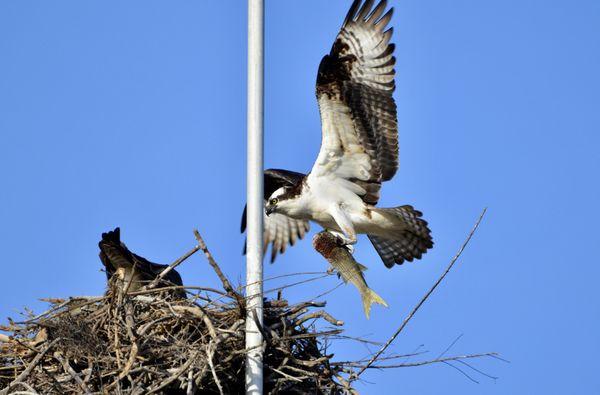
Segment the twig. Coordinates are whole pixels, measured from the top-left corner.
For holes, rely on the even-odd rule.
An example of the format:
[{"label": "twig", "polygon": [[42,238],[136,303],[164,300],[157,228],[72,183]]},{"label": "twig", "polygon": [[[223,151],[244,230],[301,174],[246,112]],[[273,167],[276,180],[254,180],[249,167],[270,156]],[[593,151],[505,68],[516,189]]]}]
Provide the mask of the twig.
[{"label": "twig", "polygon": [[296,282],[287,284],[264,291],[263,293],[266,294],[276,291],[278,291],[295,286],[311,282],[330,276],[329,274],[325,274],[320,276],[312,277],[308,279]]},{"label": "twig", "polygon": [[214,259],[202,237],[197,229],[195,229],[194,232],[195,237],[198,243],[199,248],[203,251],[209,263],[221,281],[225,290],[238,301],[238,305],[242,306],[242,299],[240,295],[236,292],[227,278],[223,273],[217,263]]},{"label": "twig", "polygon": [[207,327],[210,334],[212,338],[216,339],[217,335],[214,327],[210,319],[206,313],[198,306],[193,307],[191,306],[172,306],[173,310],[178,313],[186,312],[194,316],[202,319]]},{"label": "twig", "polygon": [[456,366],[452,364],[448,361],[442,361],[442,363],[446,365],[451,367],[459,372],[463,375],[468,379],[474,383],[479,384],[479,381],[476,380],[463,370]]},{"label": "twig", "polygon": [[311,301],[313,301],[333,292],[345,284],[343,281],[340,281],[336,286],[316,296],[311,299]]},{"label": "twig", "polygon": [[269,341],[269,336],[265,331],[263,325],[260,321],[257,313],[255,309],[253,309],[251,313],[252,313],[252,317],[257,329],[258,329],[261,334],[263,340],[263,344]]},{"label": "twig", "polygon": [[478,369],[466,362],[462,360],[458,360],[455,362],[458,362],[466,366],[472,370],[480,374],[493,380],[497,380],[498,378],[498,377],[488,374]]},{"label": "twig", "polygon": [[147,294],[154,293],[171,290],[176,290],[180,289],[189,290],[194,290],[210,292],[218,294],[222,296],[231,296],[223,292],[214,288],[209,287],[189,286],[168,286],[164,287],[150,289],[137,291],[127,293],[130,296],[134,296]]},{"label": "twig", "polygon": [[466,247],[480,224],[487,210],[485,207],[471,231],[457,253],[452,259],[449,265],[443,273],[405,319],[396,331],[384,345],[356,375],[353,379],[356,379],[378,359],[378,358],[391,344],[402,331],[415,314],[447,275]]},{"label": "twig", "polygon": [[4,389],[0,391],[0,395],[4,395],[9,393],[11,387],[24,380],[37,365],[48,351],[52,347],[61,339],[58,338],[54,340],[46,347],[40,352],[36,356],[26,369],[16,378]]},{"label": "twig", "polygon": [[172,263],[161,272],[151,283],[146,286],[146,289],[150,289],[155,288],[158,284],[169,272],[182,263],[190,257],[200,249],[200,246],[196,246]]},{"label": "twig", "polygon": [[131,349],[129,357],[123,370],[118,376],[117,380],[121,380],[128,375],[135,361],[139,351],[139,347],[135,336],[133,332],[134,327],[133,314],[133,306],[129,303],[125,306],[126,316],[126,325],[127,333],[131,343]]},{"label": "twig", "polygon": [[19,385],[24,387],[27,391],[17,391],[11,392],[11,395],[19,395],[17,394],[26,395],[38,395],[38,392],[32,387],[26,383],[24,382],[19,382],[14,384],[14,386],[15,386]]},{"label": "twig", "polygon": [[289,380],[302,383],[302,380],[293,376],[289,375],[274,367],[271,367],[267,366],[266,368],[271,370],[283,376]]},{"label": "twig", "polygon": [[223,389],[219,379],[216,373],[213,361],[213,350],[211,346],[212,342],[208,345],[206,352],[208,360],[208,363],[210,367],[211,371],[212,374],[219,391],[220,395],[224,395]]},{"label": "twig", "polygon": [[[364,358],[364,359],[352,361],[331,361],[329,365],[338,366],[346,366],[351,365],[363,367],[364,363],[368,362],[369,358]],[[382,357],[378,358],[378,361],[385,361],[394,360],[411,357],[425,354],[427,351],[417,352],[408,354]]]},{"label": "twig", "polygon": [[58,352],[54,354],[54,358],[55,358],[60,362],[64,369],[66,373],[68,373],[77,383],[86,395],[87,394],[91,394],[91,393],[87,387],[87,386],[70,365],[68,361],[62,358],[59,352]]},{"label": "twig", "polygon": [[453,340],[451,344],[442,352],[439,354],[437,358],[441,358],[459,341],[461,337],[462,339],[463,334],[460,334],[457,338]]},{"label": "twig", "polygon": [[188,379],[186,391],[186,395],[193,395],[194,393],[194,382],[193,378],[194,374],[194,370],[193,369],[190,369],[189,373],[188,371]]},{"label": "twig", "polygon": [[318,310],[320,311],[313,312],[305,315],[300,319],[296,322],[296,325],[301,325],[307,321],[311,319],[322,318],[333,325],[338,326],[343,326],[344,322],[336,319],[329,314],[323,310]]},{"label": "twig", "polygon": [[188,359],[184,364],[177,369],[175,373],[155,387],[149,390],[147,394],[155,393],[160,391],[179,378],[195,361],[200,351],[196,351],[193,356]]},{"label": "twig", "polygon": [[[384,365],[361,365],[360,363],[352,362],[347,362],[342,365],[353,367],[361,367],[373,369],[387,369],[396,368],[415,367],[422,366],[430,364],[441,363],[452,361],[460,361],[466,359],[470,359],[488,357],[492,357],[497,356],[497,353],[491,353],[473,354],[448,357],[438,358],[431,360],[422,361],[407,363]],[[485,374],[476,370],[478,373]]]},{"label": "twig", "polygon": [[65,301],[57,305],[53,306],[48,310],[33,317],[25,321],[15,322],[17,324],[27,324],[38,320],[43,317],[52,313],[66,306],[75,301],[82,300],[87,301],[77,307],[82,307],[86,305],[91,303],[98,302],[106,298],[106,296],[80,296],[78,297],[72,297]]}]

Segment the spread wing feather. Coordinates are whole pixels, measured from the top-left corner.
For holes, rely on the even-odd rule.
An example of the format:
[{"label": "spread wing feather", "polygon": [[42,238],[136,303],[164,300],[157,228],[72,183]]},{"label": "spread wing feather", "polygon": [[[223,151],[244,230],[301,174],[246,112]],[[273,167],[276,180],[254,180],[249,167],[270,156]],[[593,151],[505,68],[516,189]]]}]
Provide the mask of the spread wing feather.
[{"label": "spread wing feather", "polygon": [[322,142],[319,154],[311,173],[317,176],[332,176],[349,180],[359,186],[358,193],[366,203],[375,205],[378,201],[381,182],[389,180],[394,176],[398,168],[398,139],[396,106],[393,98],[395,69],[394,45],[389,43],[393,29],[385,30],[393,14],[393,7],[384,14],[387,4],[386,0],[382,0],[373,8],[374,0],[366,0],[361,7],[362,0],[355,0],[351,7],[329,54],[322,59],[318,71],[316,92],[322,121]]},{"label": "spread wing feather", "polygon": [[[274,213],[269,216],[264,216],[264,249],[271,245],[271,256],[270,261],[274,262],[279,253],[284,253],[288,245],[293,246],[300,239],[302,239],[309,230],[310,226],[308,221],[294,219],[278,213]],[[265,201],[270,197],[273,192],[282,187],[291,187],[295,185],[303,179],[305,175],[301,173],[286,170],[276,169],[267,169],[264,173],[264,197]],[[244,232],[246,228],[246,208],[244,208],[241,227],[241,231]]]}]

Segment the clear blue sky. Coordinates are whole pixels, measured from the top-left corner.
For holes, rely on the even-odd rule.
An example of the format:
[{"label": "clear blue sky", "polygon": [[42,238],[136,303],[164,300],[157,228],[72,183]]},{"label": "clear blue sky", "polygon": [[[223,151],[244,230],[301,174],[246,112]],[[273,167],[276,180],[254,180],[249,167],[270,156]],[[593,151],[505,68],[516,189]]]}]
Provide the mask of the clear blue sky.
[{"label": "clear blue sky", "polygon": [[[411,352],[421,345],[434,358],[460,334],[464,335],[449,353],[497,351],[511,364],[486,359],[473,365],[500,379],[493,381],[463,367],[481,383],[476,385],[447,365],[368,373],[359,388],[363,393],[560,394],[600,393],[597,376],[600,324],[598,244],[600,144],[600,2],[583,0],[393,1],[395,32],[401,164],[397,177],[383,188],[382,206],[411,204],[426,213],[437,245],[422,261],[387,270],[365,238],[360,241],[356,257],[368,267],[367,282],[391,304],[388,310],[375,306],[370,322],[364,318],[356,290],[348,285],[327,296],[329,312],[346,322],[347,334],[385,341],[446,265],[485,205],[489,214],[458,265],[393,346],[395,353]],[[194,245],[192,229],[198,227],[229,277],[240,282],[245,269],[239,223],[245,192],[245,114],[246,10],[241,1],[65,1],[4,1],[0,3],[0,236],[1,259],[0,316],[3,320],[25,306],[44,307],[36,298],[103,293],[104,281],[96,251],[100,233],[119,225],[128,247],[152,260],[169,263]],[[320,125],[313,89],[319,59],[328,51],[349,5],[349,1],[268,1],[266,15],[266,166],[308,171],[320,144]],[[303,271],[323,271],[327,266],[306,241],[266,268],[266,276]],[[191,259],[180,269],[187,284],[217,284],[202,255]],[[307,299],[338,284],[334,277],[287,291],[290,300]],[[365,356],[366,348],[341,341],[331,349],[341,359]]]}]

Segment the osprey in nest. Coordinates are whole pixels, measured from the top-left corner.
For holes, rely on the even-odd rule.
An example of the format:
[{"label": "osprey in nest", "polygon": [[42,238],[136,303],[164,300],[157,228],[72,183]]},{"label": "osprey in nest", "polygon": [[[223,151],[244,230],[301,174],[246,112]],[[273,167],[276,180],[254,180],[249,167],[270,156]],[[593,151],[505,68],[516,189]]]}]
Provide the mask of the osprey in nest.
[{"label": "osprey in nest", "polygon": [[[102,238],[98,245],[100,250],[99,257],[105,267],[107,279],[110,282],[113,276],[117,276],[124,290],[129,292],[133,292],[137,291],[157,278],[162,271],[169,266],[153,263],[142,257],[130,251],[120,239],[120,228],[116,227],[113,231],[102,233]],[[180,275],[175,269],[171,269],[158,283],[158,287],[183,286],[182,280]],[[184,299],[186,298],[186,293],[183,287],[169,291],[174,297]]]},{"label": "osprey in nest", "polygon": [[[321,61],[317,74],[316,93],[322,124],[322,139],[320,151],[310,173],[305,174],[279,169],[269,169],[264,172],[265,222],[264,243],[272,245],[271,262],[279,252],[284,252],[287,244],[292,245],[309,230],[309,221],[314,221],[330,232],[337,235],[344,245],[350,246],[357,242],[357,234],[367,234],[387,268],[420,258],[433,244],[427,222],[421,218],[422,213],[407,205],[389,208],[377,208],[382,183],[393,178],[398,168],[398,139],[396,106],[393,98],[395,69],[394,44],[390,44],[393,28],[386,28],[392,17],[393,7],[386,12],[387,1],[381,1],[373,8],[374,0],[354,0],[330,51]],[[245,213],[242,222],[242,232],[245,228]]]}]

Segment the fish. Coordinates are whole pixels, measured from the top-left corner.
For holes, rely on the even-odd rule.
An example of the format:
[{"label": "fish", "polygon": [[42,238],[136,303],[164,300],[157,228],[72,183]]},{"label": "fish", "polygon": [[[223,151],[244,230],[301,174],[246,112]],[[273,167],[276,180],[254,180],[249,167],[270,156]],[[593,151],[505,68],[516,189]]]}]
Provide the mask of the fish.
[{"label": "fish", "polygon": [[364,272],[368,268],[357,262],[354,258],[348,247],[340,243],[340,239],[335,235],[327,231],[323,231],[313,236],[313,247],[328,261],[345,283],[351,282],[358,290],[362,299],[364,314],[368,320],[370,316],[371,305],[375,303],[388,307],[388,304],[376,293],[368,286],[364,276]]}]

